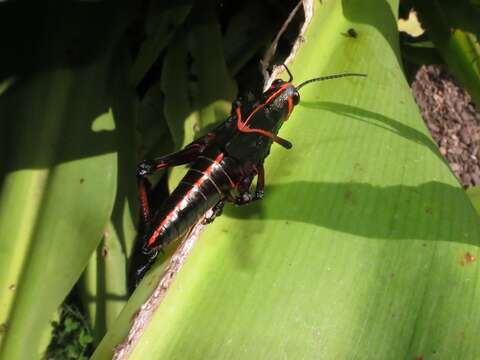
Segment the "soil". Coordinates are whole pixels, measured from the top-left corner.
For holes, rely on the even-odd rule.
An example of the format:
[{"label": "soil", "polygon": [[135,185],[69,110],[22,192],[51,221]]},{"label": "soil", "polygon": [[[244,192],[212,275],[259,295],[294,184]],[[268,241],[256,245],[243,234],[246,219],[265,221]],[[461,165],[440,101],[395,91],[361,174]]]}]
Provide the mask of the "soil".
[{"label": "soil", "polygon": [[442,154],[447,160],[452,170],[465,188],[480,185],[480,113],[476,111],[475,107],[469,94],[459,86],[452,76],[448,74],[444,67],[435,65],[422,66],[418,72],[412,85],[412,90],[424,120]]}]

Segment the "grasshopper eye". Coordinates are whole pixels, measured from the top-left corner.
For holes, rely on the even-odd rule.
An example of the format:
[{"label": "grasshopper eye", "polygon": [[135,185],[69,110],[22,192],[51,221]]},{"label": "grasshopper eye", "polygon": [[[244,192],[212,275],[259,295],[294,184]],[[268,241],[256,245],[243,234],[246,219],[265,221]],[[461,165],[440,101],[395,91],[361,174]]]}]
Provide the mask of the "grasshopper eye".
[{"label": "grasshopper eye", "polygon": [[291,97],[294,105],[297,105],[299,103],[300,97],[298,92],[296,91],[292,93]]}]

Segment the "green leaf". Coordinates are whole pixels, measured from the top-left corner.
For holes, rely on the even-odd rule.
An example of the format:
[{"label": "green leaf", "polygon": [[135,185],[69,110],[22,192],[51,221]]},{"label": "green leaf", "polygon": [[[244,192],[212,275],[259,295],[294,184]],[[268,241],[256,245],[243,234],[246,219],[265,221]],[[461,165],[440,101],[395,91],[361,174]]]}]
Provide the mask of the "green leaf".
[{"label": "green leaf", "polygon": [[[10,132],[10,136],[18,140],[19,146],[11,164],[20,168],[10,170],[3,184],[0,209],[1,279],[1,322],[8,324],[9,329],[2,340],[1,354],[7,358],[33,358],[30,352],[35,350],[37,335],[74,284],[99,241],[107,219],[112,208],[116,177],[116,155],[113,151],[114,136],[111,131],[92,132],[87,122],[106,121],[113,126],[113,115],[100,107],[86,107],[84,102],[90,99],[92,104],[102,95],[92,92],[96,78],[100,78],[108,65],[104,62],[95,67],[74,74],[68,70],[61,70],[30,80],[25,92],[18,92],[13,96],[24,99],[28,109],[23,118],[16,117],[17,121],[24,122],[25,126],[23,133]],[[105,147],[113,149],[109,153],[80,157],[84,148],[90,151],[104,151]],[[79,158],[55,163],[59,156],[76,153]],[[81,78],[85,85],[84,89],[75,85]],[[30,347],[23,346],[25,337],[29,339]]]},{"label": "green leaf", "polygon": [[443,62],[436,49],[431,42],[411,42],[413,43],[406,42],[401,43],[401,50],[402,56],[410,62],[414,64],[420,65],[429,64],[438,64]]},{"label": "green leaf", "polygon": [[179,148],[191,141],[193,137],[193,129],[197,115],[194,111],[194,107],[189,96],[189,81],[188,79],[190,70],[188,66],[188,47],[186,35],[183,29],[180,29],[175,35],[167,50],[162,69],[161,85],[161,89],[165,95],[164,103],[164,113],[166,122],[176,147]]},{"label": "green leaf", "polygon": [[223,47],[220,26],[215,15],[214,1],[209,0],[201,3],[197,3],[193,11],[191,24],[189,30],[189,46],[193,61],[192,72],[198,80],[198,84],[192,92],[193,96],[193,105],[198,112],[197,129],[207,129],[220,121],[222,121],[229,115],[230,111],[231,103],[236,93],[236,87],[228,71],[223,52]]},{"label": "green leaf", "polygon": [[[0,98],[0,116],[2,120],[2,149],[9,152],[1,156],[6,160],[2,167],[2,182],[0,195],[0,323],[4,330],[0,335],[0,359],[35,359],[41,355],[46,330],[55,311],[75,284],[101,238],[112,209],[117,180],[117,135],[116,120],[112,112],[110,80],[113,49],[119,36],[125,28],[125,20],[103,4],[81,6],[57,5],[44,8],[38,16],[45,22],[38,32],[38,45],[31,48],[31,54],[35,59],[35,66],[22,67],[23,59],[18,59],[20,53],[6,54],[2,58],[3,72],[15,74],[16,81],[3,92]],[[4,16],[2,24],[11,22],[19,18]],[[93,24],[87,28],[81,27],[87,19]],[[19,33],[17,40],[21,46],[23,33]]]},{"label": "green leaf", "polygon": [[422,1],[416,1],[415,6],[419,13],[421,22],[425,26],[430,37],[447,64],[450,70],[467,90],[472,97],[477,106],[480,106],[480,45],[479,41],[480,31],[480,24],[478,21],[480,14],[480,9],[476,8],[467,1],[456,2],[451,0],[441,0],[428,4]]},{"label": "green leaf", "polygon": [[[179,28],[168,48],[162,70],[161,88],[165,95],[164,102],[164,111],[165,119],[177,149],[183,147],[200,135],[199,130],[207,130],[220,121],[224,120],[229,114],[231,102],[235,96],[236,88],[228,72],[223,53],[221,34],[219,25],[214,13],[212,1],[208,1],[196,4],[192,12],[192,20],[189,24],[189,33]],[[183,171],[175,167],[171,179],[179,179]],[[196,81],[191,80],[192,74]]]},{"label": "green leaf", "polygon": [[469,188],[466,192],[474,207],[478,214],[480,215],[480,186],[476,186],[476,187]]},{"label": "green leaf", "polygon": [[[235,75],[261,48],[269,45],[269,41],[275,37],[274,29],[278,30],[281,24],[278,24],[278,19],[272,13],[271,4],[259,2],[249,2],[230,21],[225,33],[223,40],[223,46],[227,65],[231,75]],[[276,25],[272,27],[272,23]]]},{"label": "green leaf", "polygon": [[140,159],[152,158],[157,157],[161,154],[169,153],[173,151],[174,146],[170,131],[167,125],[164,113],[164,96],[161,88],[160,83],[156,83],[145,95],[139,105],[137,118],[138,120],[137,129],[141,136],[141,140]]},{"label": "green leaf", "polygon": [[139,53],[133,66],[130,75],[133,85],[137,86],[158,58],[161,52],[169,42],[176,29],[184,22],[192,7],[192,1],[186,0],[179,1],[177,0],[164,0],[162,1],[153,1],[149,7],[146,31],[146,38],[141,47]]},{"label": "green leaf", "polygon": [[93,337],[88,334],[84,331],[83,330],[80,334],[79,339],[79,344],[84,347],[88,346],[93,340]]},{"label": "green leaf", "polygon": [[[242,359],[345,359],[479,358],[480,352],[476,339],[480,330],[478,258],[479,222],[471,204],[428,134],[404,77],[399,56],[396,24],[398,1],[370,1],[315,2],[315,15],[292,67],[296,84],[317,76],[351,71],[367,73],[369,78],[348,78],[311,84],[301,89],[301,101],[279,134],[295,144],[291,151],[275,146],[266,162],[267,187],[264,201],[240,208],[227,207],[225,214],[206,229],[140,336],[128,358],[204,359],[209,358]],[[148,274],[118,319],[118,327],[107,335],[93,356],[94,360],[111,358],[113,347],[125,338],[126,327],[158,273],[158,266]],[[359,35],[352,39],[341,34],[353,27]]]},{"label": "green leaf", "polygon": [[138,215],[137,198],[137,189],[134,181],[129,181],[135,173],[136,160],[135,153],[135,124],[137,107],[135,90],[128,84],[125,70],[129,68],[128,57],[125,53],[126,48],[121,47],[114,57],[116,61],[112,66],[114,75],[112,101],[113,112],[116,122],[118,171],[116,196],[110,220],[106,226],[100,245],[94,253],[79,283],[80,294],[97,343],[121,311],[129,296],[127,274],[128,262],[131,256],[136,236],[136,228],[135,223]]},{"label": "green leaf", "polygon": [[[182,28],[178,30],[167,50],[162,70],[161,87],[165,95],[164,104],[164,115],[176,146],[181,147],[191,142],[200,129],[205,129],[223,119],[229,114],[230,106],[236,91],[233,81],[228,73],[222,51],[222,43],[219,25],[213,13],[211,1],[199,3],[194,7],[188,35]],[[195,81],[190,80],[192,74],[197,80]]]}]

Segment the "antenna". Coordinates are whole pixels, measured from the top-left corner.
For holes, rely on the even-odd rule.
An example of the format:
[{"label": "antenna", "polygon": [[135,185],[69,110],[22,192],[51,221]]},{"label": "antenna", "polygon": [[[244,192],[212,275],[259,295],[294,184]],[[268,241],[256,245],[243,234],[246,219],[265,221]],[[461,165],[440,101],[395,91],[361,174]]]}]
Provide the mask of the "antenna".
[{"label": "antenna", "polygon": [[355,73],[345,73],[341,74],[334,74],[321,77],[319,77],[308,80],[305,81],[296,87],[297,90],[310,83],[320,81],[334,79],[339,78],[352,76],[367,77],[367,74]]},{"label": "antenna", "polygon": [[286,65],[287,64],[282,64],[286,70],[289,76],[288,84],[289,83],[291,83],[293,79],[293,76],[289,69]]}]

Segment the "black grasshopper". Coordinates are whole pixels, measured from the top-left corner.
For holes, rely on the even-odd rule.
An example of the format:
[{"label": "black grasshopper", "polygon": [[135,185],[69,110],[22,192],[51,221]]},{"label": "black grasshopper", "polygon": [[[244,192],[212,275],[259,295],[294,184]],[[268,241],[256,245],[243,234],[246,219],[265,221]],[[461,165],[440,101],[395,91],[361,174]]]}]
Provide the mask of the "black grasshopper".
[{"label": "black grasshopper", "polygon": [[[287,149],[293,147],[291,143],[277,135],[280,128],[290,115],[300,99],[299,90],[305,85],[313,82],[349,76],[365,76],[364,74],[348,73],[331,75],[308,80],[295,87],[292,83],[292,75],[287,69],[290,79],[286,81],[278,79],[258,98],[246,101],[238,99],[233,102],[231,114],[226,120],[206,135],[194,141],[178,152],[158,158],[152,161],[143,161],[138,165],[137,174],[143,221],[146,229],[142,251],[148,258],[148,262],[137,271],[137,276],[141,277],[150,266],[157,254],[165,245],[187,233],[205,214],[209,209],[213,210],[212,215],[204,220],[207,224],[220,214],[226,201],[239,205],[243,205],[262,198],[264,194],[265,177],[263,164],[274,141]],[[158,170],[189,163],[189,170],[170,196],[160,208],[152,212],[148,203],[148,182],[145,177]],[[252,180],[257,177],[255,192],[250,191]]]}]

